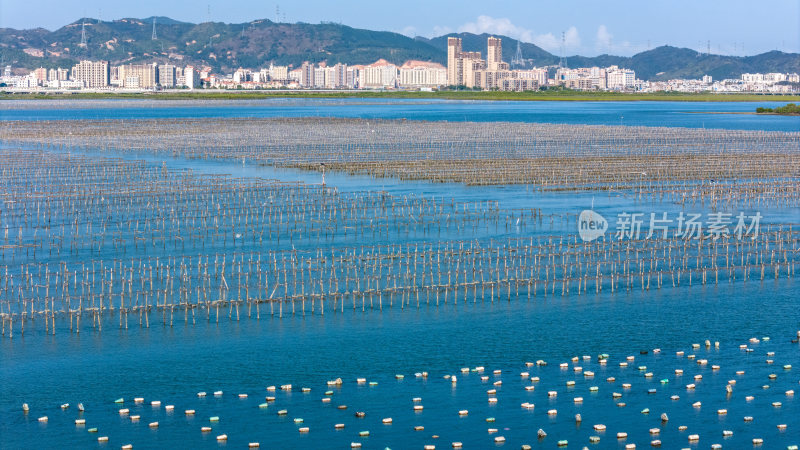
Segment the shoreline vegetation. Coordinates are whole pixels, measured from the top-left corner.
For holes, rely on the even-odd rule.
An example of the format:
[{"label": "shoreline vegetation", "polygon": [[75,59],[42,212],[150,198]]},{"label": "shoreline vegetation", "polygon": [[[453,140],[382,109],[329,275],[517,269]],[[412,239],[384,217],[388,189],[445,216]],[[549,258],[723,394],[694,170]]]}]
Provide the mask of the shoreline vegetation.
[{"label": "shoreline vegetation", "polygon": [[793,103],[789,103],[782,107],[774,108],[770,108],[760,107],[756,109],[756,114],[771,115],[800,116],[800,105]]},{"label": "shoreline vegetation", "polygon": [[671,93],[665,92],[645,93],[593,92],[569,91],[571,90],[513,92],[493,91],[332,91],[294,91],[282,90],[230,91],[183,90],[166,92],[80,92],[26,93],[0,92],[0,100],[29,99],[146,99],[173,100],[247,100],[277,98],[364,99],[405,99],[460,100],[515,101],[673,101],[696,102],[733,102],[800,101],[800,95],[726,94],[704,93]]}]

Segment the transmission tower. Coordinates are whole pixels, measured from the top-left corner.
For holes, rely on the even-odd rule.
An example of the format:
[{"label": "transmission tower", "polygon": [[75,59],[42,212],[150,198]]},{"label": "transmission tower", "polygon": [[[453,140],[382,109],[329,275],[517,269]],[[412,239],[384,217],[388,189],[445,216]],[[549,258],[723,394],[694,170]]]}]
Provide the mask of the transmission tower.
[{"label": "transmission tower", "polygon": [[562,32],[561,52],[559,64],[559,68],[567,68],[567,62],[565,54],[566,52],[566,43],[565,32]]},{"label": "transmission tower", "polygon": [[153,17],[152,30],[152,35],[151,40],[157,40],[156,23],[156,19],[157,18]]},{"label": "transmission tower", "polygon": [[87,47],[87,40],[85,28],[85,18],[82,22],[81,39],[81,43],[78,45],[81,47]]},{"label": "transmission tower", "polygon": [[516,51],[514,58],[512,60],[512,65],[518,68],[522,67],[524,64],[523,55],[522,57],[521,45],[519,40],[517,40],[517,44]]}]

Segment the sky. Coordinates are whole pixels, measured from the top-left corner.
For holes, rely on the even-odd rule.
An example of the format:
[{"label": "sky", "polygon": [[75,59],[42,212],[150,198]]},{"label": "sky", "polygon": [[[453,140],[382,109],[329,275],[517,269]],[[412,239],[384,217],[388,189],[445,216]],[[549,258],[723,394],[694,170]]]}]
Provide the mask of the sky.
[{"label": "sky", "polygon": [[[18,0],[0,0],[0,27],[22,29],[39,27],[54,30],[83,16],[108,20],[130,17],[166,16],[178,20],[196,23],[210,20],[231,23],[241,23],[263,18],[291,22],[318,23],[322,21],[342,23],[353,27],[397,32],[410,36],[434,37],[451,32],[466,32],[500,34],[533,43],[555,54],[560,54],[563,33],[567,55],[593,56],[601,54],[630,55],[665,44],[706,52],[709,48],[714,54],[751,55],[773,50],[800,53],[800,0],[772,0],[765,2],[738,0],[630,0],[600,1],[505,0],[497,2],[466,0],[451,2],[424,0],[404,0],[400,2],[355,1],[349,0],[253,1],[207,0],[139,0],[133,2],[37,0],[34,7]],[[510,54],[515,49],[505,49]]]}]

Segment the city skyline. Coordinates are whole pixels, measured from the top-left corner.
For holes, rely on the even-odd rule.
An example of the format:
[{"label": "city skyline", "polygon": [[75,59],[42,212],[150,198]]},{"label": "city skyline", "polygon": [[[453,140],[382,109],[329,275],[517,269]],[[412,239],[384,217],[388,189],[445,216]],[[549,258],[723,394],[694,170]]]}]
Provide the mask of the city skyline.
[{"label": "city skyline", "polygon": [[392,10],[390,14],[360,2],[351,2],[345,6],[312,0],[301,5],[274,2],[257,5],[228,4],[215,0],[203,3],[173,2],[167,4],[144,0],[135,4],[115,5],[97,1],[82,2],[81,9],[61,2],[44,1],[34,14],[23,4],[0,0],[0,27],[20,29],[37,28],[56,29],[83,16],[109,20],[130,17],[166,16],[176,20],[199,23],[210,20],[229,23],[239,23],[266,18],[274,21],[317,23],[323,21],[337,22],[357,28],[391,31],[410,36],[434,37],[454,32],[488,33],[506,36],[535,44],[554,54],[564,53],[589,56],[608,54],[629,56],[664,44],[727,55],[750,55],[776,50],[795,53],[800,51],[800,7],[796,1],[781,0],[771,3],[769,8],[756,8],[744,1],[727,2],[724,6],[716,4],[696,4],[686,1],[640,3],[625,1],[612,8],[602,5],[579,2],[530,4],[512,1],[486,8],[468,3],[457,8],[411,0]]}]

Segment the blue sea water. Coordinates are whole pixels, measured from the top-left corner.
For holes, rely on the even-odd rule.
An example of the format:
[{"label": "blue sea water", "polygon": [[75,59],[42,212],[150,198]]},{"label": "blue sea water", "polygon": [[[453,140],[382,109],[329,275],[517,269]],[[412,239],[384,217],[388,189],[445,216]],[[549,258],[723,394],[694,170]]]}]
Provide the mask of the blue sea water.
[{"label": "blue sea water", "polygon": [[[143,329],[133,320],[128,330],[118,330],[115,316],[106,317],[102,333],[87,325],[80,334],[70,334],[62,327],[55,337],[38,330],[0,339],[0,448],[115,448],[130,443],[135,448],[243,447],[256,440],[265,448],[348,448],[351,442],[361,442],[364,448],[419,448],[428,443],[444,449],[459,440],[467,448],[516,448],[525,443],[538,448],[556,448],[557,439],[569,439],[569,449],[589,445],[590,434],[602,437],[596,448],[616,448],[635,442],[640,449],[659,437],[666,447],[706,448],[717,442],[728,448],[752,448],[752,438],[763,438],[767,449],[800,443],[800,407],[787,390],[800,390],[800,347],[789,342],[800,327],[797,277],[775,280],[712,284],[659,290],[507,299],[413,307],[296,316],[230,320],[225,312],[218,323],[198,317],[197,325],[156,323]],[[797,131],[796,118],[693,114],[689,111],[750,110],[763,104],[595,103],[549,103],[370,101],[267,101],[252,105],[113,108],[104,102],[81,109],[3,109],[2,120],[29,120],[82,118],[335,116],[349,117],[585,123]],[[327,182],[345,192],[380,188],[398,196],[411,193],[459,200],[496,199],[506,208],[534,207],[575,214],[589,203],[610,214],[628,206],[648,211],[655,205],[630,203],[606,194],[540,194],[518,187],[471,187],[330,175]],[[170,168],[315,182],[318,175],[298,171],[239,166],[229,161],[169,160]],[[769,222],[797,221],[797,208],[775,210]],[[487,382],[477,373],[462,374],[459,368],[486,366]],[[266,386],[292,383],[293,392],[266,392]],[[592,357],[562,370],[557,365],[584,354]],[[750,345],[752,354],[739,349],[750,337],[772,337]],[[720,349],[690,348],[707,340],[720,342]],[[136,423],[117,412],[123,406],[142,418]],[[574,365],[596,372],[593,380],[573,371]],[[547,367],[525,367],[525,361],[548,360]],[[342,388],[328,388],[325,381],[342,377]],[[423,412],[413,412],[413,397],[422,397]],[[487,402],[487,389],[497,389],[497,404]],[[265,410],[258,407],[268,394],[277,398]],[[607,367],[597,363],[599,353],[611,355]],[[738,380],[730,397],[724,391],[730,379]],[[541,378],[537,384],[519,374],[524,371]],[[355,384],[358,377],[379,383],[375,386]],[[591,429],[598,422],[608,426],[604,434]],[[453,373],[459,380],[455,386],[442,376]],[[629,355],[636,359],[623,369],[619,364]],[[110,436],[109,444],[98,444],[96,436]],[[535,438],[540,427],[549,434],[544,440]],[[522,401],[536,404],[532,411],[520,407]],[[227,443],[217,443],[216,435],[228,434]],[[700,442],[689,443],[689,434],[700,434]],[[654,426],[662,429],[658,437],[647,433]],[[702,367],[687,356],[710,361]],[[628,432],[628,439],[617,440],[616,432]],[[496,435],[506,437],[505,444],[494,444]],[[27,415],[21,411],[23,401],[32,407]],[[75,408],[80,401],[87,407],[82,415]],[[659,416],[666,411],[670,419],[663,425]],[[144,397],[144,404],[134,405],[133,397]],[[580,413],[584,421],[576,427],[575,413]],[[732,438],[723,438],[722,430],[734,431]],[[78,417],[86,419],[86,426],[75,426]],[[150,400],[161,400],[161,407],[150,407]],[[309,426],[310,433],[298,433],[299,426]],[[171,414],[163,409],[168,403],[176,406]],[[354,417],[356,410],[367,413],[364,419]],[[196,409],[194,417],[183,414],[186,409]],[[427,380],[413,374],[427,370]],[[213,427],[210,433],[199,432],[206,425]],[[646,379],[640,365],[654,376]],[[623,393],[615,402],[611,392]],[[391,416],[391,426],[380,421]],[[124,405],[112,403],[123,396]]]},{"label": "blue sea water", "polygon": [[496,121],[575,124],[680,127],[783,131],[800,131],[800,121],[797,117],[761,116],[750,114],[717,114],[722,113],[753,113],[757,107],[777,107],[786,104],[779,101],[749,102],[592,102],[538,101],[534,102],[377,99],[264,99],[266,100],[182,102],[177,106],[170,102],[146,100],[107,100],[87,102],[85,107],[75,107],[76,101],[41,102],[42,108],[31,107],[29,101],[7,101],[0,110],[0,120],[141,119],[150,118],[279,117],[341,117],[375,119],[403,119],[462,122],[467,121],[489,122]]}]

